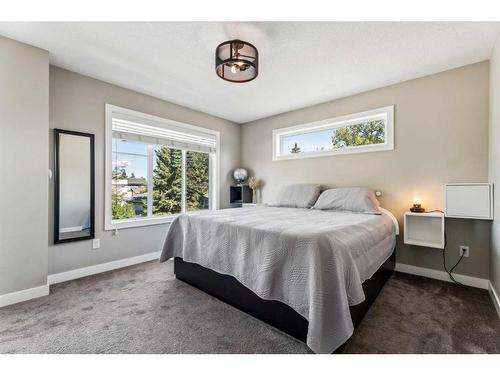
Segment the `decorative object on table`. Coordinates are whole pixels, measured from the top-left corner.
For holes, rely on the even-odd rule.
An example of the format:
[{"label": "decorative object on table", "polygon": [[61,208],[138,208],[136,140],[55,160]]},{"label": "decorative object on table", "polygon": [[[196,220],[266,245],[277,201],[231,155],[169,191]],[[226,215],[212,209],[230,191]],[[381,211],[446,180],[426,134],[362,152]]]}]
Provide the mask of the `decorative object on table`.
[{"label": "decorative object on table", "polygon": [[255,178],[257,177],[253,176],[249,178],[249,186],[253,193],[253,203],[257,203],[257,190],[259,186],[259,181]]},{"label": "decorative object on table", "polygon": [[230,188],[230,208],[237,208],[242,207],[246,203],[252,203],[252,191],[248,185],[231,185]]},{"label": "decorative object on table", "polygon": [[256,47],[247,42],[239,40],[231,40],[222,43],[217,46],[215,56],[216,74],[221,78],[227,81],[232,82],[241,83],[250,81],[256,78],[258,74],[258,52]]},{"label": "decorative object on table", "polygon": [[412,207],[410,207],[410,211],[416,213],[421,213],[425,212],[425,208],[422,207],[420,198],[417,195],[414,199],[414,201]]},{"label": "decorative object on table", "polygon": [[238,168],[233,171],[233,177],[236,182],[238,185],[242,185],[246,180],[248,177],[248,172],[246,169],[242,168]]}]

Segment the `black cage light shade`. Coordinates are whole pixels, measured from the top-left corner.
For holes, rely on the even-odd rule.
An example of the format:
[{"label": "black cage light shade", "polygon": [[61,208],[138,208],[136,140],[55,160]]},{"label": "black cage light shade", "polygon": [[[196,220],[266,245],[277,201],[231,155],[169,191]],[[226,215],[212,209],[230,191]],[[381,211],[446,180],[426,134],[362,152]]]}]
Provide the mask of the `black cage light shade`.
[{"label": "black cage light shade", "polygon": [[232,40],[221,43],[216,49],[215,62],[217,75],[221,78],[227,81],[240,83],[250,81],[256,78],[258,74],[258,50],[251,44],[247,42],[239,40]]}]

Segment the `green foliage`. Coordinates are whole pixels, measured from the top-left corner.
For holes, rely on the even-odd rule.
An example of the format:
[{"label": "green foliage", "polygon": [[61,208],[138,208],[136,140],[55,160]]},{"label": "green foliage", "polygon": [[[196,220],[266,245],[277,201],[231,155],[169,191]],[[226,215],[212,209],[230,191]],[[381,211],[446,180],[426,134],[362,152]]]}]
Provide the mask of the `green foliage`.
[{"label": "green foliage", "polygon": [[209,183],[209,155],[205,153],[188,151],[186,154],[186,206],[187,210],[208,209]]},{"label": "green foliage", "polygon": [[380,120],[376,120],[354,125],[353,125],[335,130],[332,137],[332,144],[334,149],[344,148],[344,147],[364,145],[383,143],[384,141],[385,129],[384,122]]},{"label": "green foliage", "polygon": [[123,168],[117,169],[119,168],[115,168],[113,171],[113,179],[125,179],[129,178],[127,176],[126,170]]},{"label": "green foliage", "polygon": [[124,198],[124,194],[121,194],[113,188],[112,197],[112,218],[116,220],[117,219],[124,219],[131,218],[135,217],[135,213],[133,205],[125,202]]},{"label": "green foliage", "polygon": [[156,158],[156,165],[154,170],[153,187],[153,214],[160,215],[179,213],[181,210],[182,186],[182,151],[165,147],[162,147],[155,150]]},{"label": "green foliage", "polygon": [[294,147],[289,151],[292,153],[300,153],[301,151],[300,147],[298,145],[296,141],[294,144]]},{"label": "green foliage", "polygon": [[[164,215],[180,213],[182,206],[182,151],[165,147],[155,148],[156,162],[153,175],[153,215]],[[187,151],[186,156],[186,210],[208,209],[209,189],[209,155],[201,152]],[[135,208],[143,206],[142,212],[146,215],[147,211],[147,205],[146,198],[139,197],[147,191],[147,186],[135,185],[130,187],[130,194],[134,197],[127,202],[125,198],[125,193],[120,193],[114,186],[112,196],[112,219],[121,219],[132,218],[136,216]],[[125,169],[114,169],[113,174],[113,179],[127,179]],[[135,178],[133,172],[129,178]]]}]

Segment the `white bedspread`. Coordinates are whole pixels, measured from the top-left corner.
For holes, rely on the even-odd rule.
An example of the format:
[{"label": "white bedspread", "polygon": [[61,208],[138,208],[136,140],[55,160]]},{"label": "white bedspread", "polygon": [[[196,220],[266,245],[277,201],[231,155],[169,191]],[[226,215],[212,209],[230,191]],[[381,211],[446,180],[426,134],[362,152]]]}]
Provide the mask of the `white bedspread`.
[{"label": "white bedspread", "polygon": [[316,353],[331,353],[348,339],[353,333],[353,327],[348,306],[361,303],[364,299],[362,284],[387,260],[395,246],[395,227],[389,215],[373,215],[291,208],[257,206],[247,208],[195,212],[178,216],[169,228],[160,261],[165,261],[172,257],[182,257],[185,261],[195,263],[223,274],[231,275],[261,298],[284,302],[308,320],[307,345]]}]

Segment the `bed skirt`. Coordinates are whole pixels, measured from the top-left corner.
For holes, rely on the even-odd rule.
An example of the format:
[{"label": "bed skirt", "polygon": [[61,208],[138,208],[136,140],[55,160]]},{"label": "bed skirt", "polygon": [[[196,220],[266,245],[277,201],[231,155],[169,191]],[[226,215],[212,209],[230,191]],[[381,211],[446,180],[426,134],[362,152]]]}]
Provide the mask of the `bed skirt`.
[{"label": "bed skirt", "polygon": [[[308,327],[308,321],[289,306],[279,301],[262,299],[231,276],[218,273],[194,263],[185,262],[182,258],[176,257],[174,261],[174,271],[177,278],[265,322],[306,343]],[[395,265],[395,250],[383,265],[377,270],[373,276],[362,284],[366,300],[360,304],[350,307],[350,312],[354,328],[358,326],[388,279],[394,271]],[[341,353],[345,343],[334,352]]]}]

